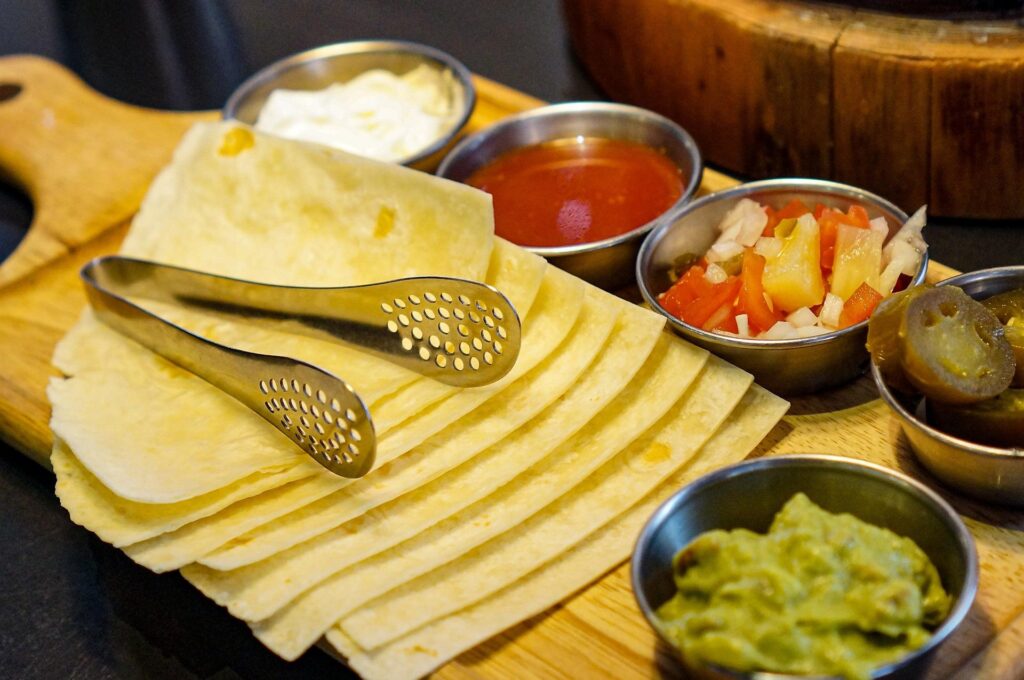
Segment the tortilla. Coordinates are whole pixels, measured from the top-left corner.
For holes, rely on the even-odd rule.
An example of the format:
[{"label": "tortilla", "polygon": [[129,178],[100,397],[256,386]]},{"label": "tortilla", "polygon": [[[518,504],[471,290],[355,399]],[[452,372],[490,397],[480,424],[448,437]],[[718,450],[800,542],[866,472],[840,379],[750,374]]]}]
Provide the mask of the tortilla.
[{"label": "tortilla", "polygon": [[300,460],[277,471],[252,475],[228,487],[177,503],[160,505],[132,502],[113,494],[80,464],[65,443],[57,438],[50,459],[56,478],[56,494],[74,522],[92,531],[103,540],[118,548],[157,536],[214,514],[240,500],[259,495],[268,490],[319,474],[319,466],[311,460]]},{"label": "tortilla", "polygon": [[[455,471],[457,478],[445,476],[409,495],[371,511],[367,522],[360,522],[358,530],[344,526],[296,548],[338,569],[385,549],[442,519],[438,499],[444,499],[443,511],[454,512],[486,496],[517,473],[541,459],[581,427],[614,396],[623,389],[643,363],[659,333],[659,324],[650,323],[657,318],[628,306],[605,347],[578,382],[541,415],[522,426],[513,437],[508,437]],[[288,491],[252,499],[164,536],[126,548],[130,558],[150,568],[163,571],[194,562],[229,539],[336,491],[317,478],[290,485]]]},{"label": "tortilla", "polygon": [[[228,508],[224,518],[212,517],[197,527],[186,527],[177,535],[150,541],[145,545],[134,546],[127,551],[132,558],[155,571],[165,571],[183,566],[219,547],[232,538],[248,530],[252,530],[280,516],[299,509],[346,486],[351,481],[323,474],[316,465],[310,474],[321,474],[317,479],[308,480],[286,493],[272,494],[247,504],[242,508]],[[134,536],[139,542],[156,534],[152,532],[145,536]],[[160,506],[154,506],[153,512],[157,512]],[[177,522],[175,527],[182,526],[183,522]]]},{"label": "tortilla", "polygon": [[[359,487],[369,487],[393,472],[384,470],[387,464],[397,459],[462,418],[490,399],[502,394],[503,390],[533,369],[559,345],[572,328],[581,305],[574,303],[570,309],[564,309],[564,300],[581,300],[584,289],[582,282],[554,268],[548,268],[536,305],[524,328],[522,349],[513,370],[499,381],[483,387],[461,390],[449,398],[427,408],[378,440],[377,469],[359,482]],[[201,563],[219,570],[230,570],[261,560],[339,525],[351,516],[332,522],[326,512],[331,512],[335,501],[328,497],[310,507],[274,521],[259,529],[237,538],[223,548],[203,558]],[[480,449],[466,450],[475,453]],[[377,475],[379,469],[384,476]]]},{"label": "tortilla", "polygon": [[[350,285],[423,274],[483,278],[489,265],[493,243],[493,221],[489,196],[472,188],[399,167],[309,145],[287,142],[228,122],[196,124],[184,137],[171,163],[153,183],[123,245],[124,254],[251,280],[294,285]],[[69,444],[83,465],[117,495],[136,502],[173,503],[214,491],[250,475],[282,465],[295,456],[295,446],[256,415],[201,381],[163,360],[122,347],[104,352],[102,341],[94,358],[107,361],[93,373],[85,368],[66,381],[52,384],[48,394],[54,406],[53,430]],[[130,341],[107,335],[116,346]],[[123,409],[128,402],[145,405],[139,409]],[[77,363],[60,351],[66,366]],[[179,465],[186,455],[191,465]],[[111,355],[124,361],[110,363]]]},{"label": "tortilla", "polygon": [[[701,376],[677,407],[647,435],[630,445],[573,491],[510,531],[450,564],[403,585],[342,621],[343,630],[366,650],[382,645],[438,617],[475,603],[568,549],[639,500],[676,467],[701,447],[744,395],[752,380],[751,375],[712,357]],[[624,416],[631,405],[622,405]]]},{"label": "tortilla", "polygon": [[[302,455],[291,442],[254,413],[204,381],[188,373],[100,323],[88,310],[55,350],[54,363],[72,379],[54,384],[48,393],[55,409],[51,428],[69,444],[82,464],[115,494],[123,498],[145,503],[172,503],[216,491],[247,476],[295,463]],[[376,395],[392,395],[402,384],[412,391],[417,383],[440,384],[348,347],[234,321],[225,321],[194,311],[149,302],[164,315],[219,342],[254,351],[289,355],[309,361],[346,378],[369,404],[380,436],[427,404],[408,400],[404,412],[380,406]],[[504,288],[528,313],[540,286],[546,266],[542,259],[500,241],[493,257],[491,283]],[[246,431],[261,442],[248,451],[239,448],[227,424],[219,433],[214,424],[238,414],[248,423]],[[128,420],[117,417],[123,404],[134,402],[129,394],[137,383],[147,388],[137,398],[174,407],[141,411],[125,409]],[[160,447],[153,433],[184,442],[193,459],[199,451],[208,457],[195,468],[179,465],[185,450],[174,442]],[[215,421],[204,417],[199,404],[217,414]],[[561,274],[562,287],[581,285]],[[134,441],[150,442],[141,452]],[[456,390],[443,385],[444,395]],[[216,473],[210,477],[204,471],[212,467]],[[193,387],[201,397],[188,396]],[[530,340],[524,334],[524,353]],[[118,422],[118,428],[108,428],[110,422]]]},{"label": "tortilla", "polygon": [[[616,303],[597,307],[598,311],[581,318],[577,327],[590,335],[615,318],[614,306],[625,312],[608,344],[562,400],[544,408],[542,382],[551,382],[551,375],[532,374],[508,391],[491,412],[481,409],[440,439],[432,441],[424,459],[415,467],[428,469],[441,463],[452,468],[436,480],[328,533],[245,568],[229,572],[205,574],[205,581],[219,583],[221,603],[246,601],[245,618],[264,619],[299,594],[338,571],[395,544],[481,498],[543,456],[588,420],[594,406],[611,399],[619,390],[606,390],[603,381],[620,386],[639,368],[664,326],[659,318],[634,307]],[[566,347],[560,362],[549,365],[545,373],[579,374],[578,364],[593,353]],[[507,435],[485,452],[454,466],[505,430]],[[390,494],[388,486],[395,487],[392,479],[385,488],[374,488],[371,494]],[[409,478],[417,469],[404,469],[397,481]],[[511,430],[513,424],[536,413],[532,419]],[[335,512],[337,508],[324,508],[322,515]]]},{"label": "tortilla", "polygon": [[185,134],[169,164],[151,185],[123,245],[122,254],[234,277],[286,285],[353,285],[418,275],[444,275],[483,280],[493,245],[493,216],[490,196],[466,185],[319,146],[281,139],[232,122],[198,123]]},{"label": "tortilla", "polygon": [[195,561],[219,547],[232,537],[256,528],[277,517],[305,506],[338,490],[338,478],[331,475],[320,474],[274,488],[236,503],[215,514],[183,526],[177,530],[123,547],[124,552],[137,563],[159,573],[178,569]]},{"label": "tortilla", "polygon": [[141,503],[175,503],[216,491],[250,475],[277,471],[297,463],[296,448],[285,435],[270,426],[260,416],[206,382],[151,353],[144,364],[122,366],[122,370],[89,370],[65,380],[52,379],[47,391],[52,406],[51,427],[56,436],[66,441],[83,465],[118,497]]},{"label": "tortilla", "polygon": [[[704,351],[681,344],[664,334],[642,368],[614,401],[591,420],[589,426],[501,489],[407,541],[343,571],[320,586],[308,591],[274,616],[253,626],[262,642],[284,658],[294,658],[313,642],[338,618],[404,582],[456,558],[489,539],[515,526],[572,488],[652,424],[674,404],[700,372],[707,355]],[[293,584],[309,555],[288,572],[289,582],[265,585],[297,591]],[[329,554],[316,554],[317,563],[342,558],[338,549]]]},{"label": "tortilla", "polygon": [[657,506],[681,487],[712,469],[741,460],[769,431],[785,413],[789,405],[756,385],[751,387],[729,419],[724,423],[689,464],[678,470],[652,493],[615,520],[558,558],[478,604],[431,623],[404,637],[370,652],[363,651],[336,626],[326,634],[327,641],[347,658],[349,665],[366,680],[404,680],[424,676],[468,649],[519,622],[541,613],[602,575],[628,557],[637,533]]},{"label": "tortilla", "polygon": [[546,260],[500,238],[495,238],[487,275],[485,280],[504,294],[512,304],[516,310],[521,322],[525,322],[529,316],[542,284],[544,274],[548,266]]},{"label": "tortilla", "polygon": [[[302,511],[303,515],[320,521],[324,527],[334,528],[448,472],[507,435],[526,422],[568,389],[605,344],[617,316],[614,304],[600,293],[587,296],[576,329],[550,358],[502,393],[502,399],[490,401],[434,439],[371,476],[366,485],[353,485]],[[250,620],[264,619],[305,589],[293,586],[313,576],[312,585],[342,567],[317,561],[312,573],[302,574],[308,563],[291,566],[302,549],[289,550],[250,566],[228,572],[217,571],[197,566],[186,568],[182,574],[202,591],[237,616]],[[261,574],[274,574],[274,567],[286,565],[288,572],[281,584],[259,578]],[[350,523],[349,532],[355,526],[367,522]]]},{"label": "tortilla", "polygon": [[[235,536],[310,503],[340,488],[346,482],[324,472],[301,456],[296,459],[296,474],[288,477],[259,473],[206,495],[239,500],[298,478],[298,470],[306,470],[305,476],[320,475],[299,485],[289,484],[288,491],[253,500],[241,508],[231,508],[224,518],[208,517],[197,526],[181,529],[179,535],[147,540],[219,511],[229,503],[223,502],[205,512],[198,512],[199,503],[190,504],[190,514],[184,514],[172,504],[139,504],[135,514],[145,513],[146,527],[134,527],[135,521],[125,508],[127,503],[104,487],[76,461],[78,475],[95,484],[58,483],[58,492],[74,520],[96,531],[103,538],[121,546],[142,542],[127,551],[136,561],[156,571],[176,569],[203,556]],[[360,395],[394,391],[406,384],[399,393],[412,391],[410,377],[423,383],[438,384],[373,357],[345,347],[233,320],[227,322],[201,314],[191,314],[167,305],[160,312],[216,341],[256,351],[284,353],[300,357],[341,374],[345,371],[359,375]],[[144,361],[151,359],[149,351],[99,323],[89,309],[56,348],[54,363],[67,374],[125,363],[126,358]],[[526,317],[537,294],[546,266],[543,260],[499,239],[492,257],[488,283],[499,286],[516,304],[521,317]],[[398,423],[381,417],[380,400],[370,403],[379,434]],[[82,494],[102,494],[110,502],[78,497]],[[88,503],[88,515],[83,514],[82,503]],[[55,463],[59,483],[62,467]]]}]

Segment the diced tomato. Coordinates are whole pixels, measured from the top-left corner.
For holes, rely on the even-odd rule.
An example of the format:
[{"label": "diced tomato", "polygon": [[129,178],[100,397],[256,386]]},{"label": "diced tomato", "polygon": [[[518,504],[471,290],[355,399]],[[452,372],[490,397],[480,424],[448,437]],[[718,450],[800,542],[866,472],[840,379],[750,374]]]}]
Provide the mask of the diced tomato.
[{"label": "diced tomato", "polygon": [[659,303],[670,313],[678,318],[682,318],[685,308],[695,300],[709,294],[713,286],[705,277],[706,270],[704,266],[699,264],[692,266],[666,291],[659,298]]},{"label": "diced tomato", "polygon": [[715,311],[704,324],[702,328],[709,331],[720,330],[727,330],[734,333],[738,331],[732,302],[730,301],[724,304]]},{"label": "diced tomato", "polygon": [[822,270],[828,271],[832,269],[834,258],[834,249],[838,231],[838,225],[843,224],[851,224],[850,218],[842,212],[829,208],[823,208],[821,214],[817,219],[820,230],[821,258],[820,258]]},{"label": "diced tomato", "polygon": [[695,297],[700,297],[709,293],[713,285],[705,279],[706,269],[706,265],[694,265],[683,276],[680,280],[680,283],[693,291]]},{"label": "diced tomato", "polygon": [[875,308],[884,297],[867,283],[862,283],[847,300],[840,315],[839,328],[845,328],[869,318]]},{"label": "diced tomato", "polygon": [[777,212],[778,219],[798,218],[803,215],[812,212],[803,202],[798,199],[793,199],[785,206]]},{"label": "diced tomato", "polygon": [[847,215],[848,219],[848,223],[865,229],[870,228],[870,219],[865,209],[859,205],[855,204],[850,206]]},{"label": "diced tomato", "polygon": [[823,217],[819,222],[820,232],[820,243],[821,251],[820,262],[821,266],[824,271],[831,271],[834,260],[834,251],[838,228],[838,223],[834,220]]},{"label": "diced tomato", "polygon": [[774,231],[776,226],[780,220],[776,211],[770,206],[764,206],[765,211],[768,218],[766,225],[761,236],[770,237],[774,236]]},{"label": "diced tomato", "polygon": [[664,309],[680,319],[686,306],[698,297],[708,292],[712,286],[704,277],[705,271],[702,267],[695,265],[686,271],[683,276],[659,297],[659,302]]},{"label": "diced tomato", "polygon": [[763,236],[770,237],[775,236],[774,231],[779,222],[785,219],[794,219],[810,212],[804,203],[795,198],[782,208],[777,211],[770,206],[764,206],[768,219],[766,226],[762,233]]},{"label": "diced tomato", "polygon": [[739,296],[737,308],[738,313],[747,313],[752,335],[770,328],[783,317],[772,310],[765,298],[762,279],[766,260],[749,248],[744,251],[742,263],[741,278],[742,284]]},{"label": "diced tomato", "polygon": [[658,300],[661,306],[673,316],[680,317],[685,306],[694,300],[695,296],[690,288],[682,286],[678,280],[673,286],[659,296]]},{"label": "diced tomato", "polygon": [[828,208],[823,204],[819,203],[815,205],[813,215],[816,221],[820,221],[823,213]]},{"label": "diced tomato", "polygon": [[731,276],[721,283],[711,285],[711,289],[707,294],[697,298],[688,304],[683,311],[682,320],[691,325],[698,327],[703,327],[715,312],[724,305],[731,306],[741,286],[740,278],[736,276]]}]

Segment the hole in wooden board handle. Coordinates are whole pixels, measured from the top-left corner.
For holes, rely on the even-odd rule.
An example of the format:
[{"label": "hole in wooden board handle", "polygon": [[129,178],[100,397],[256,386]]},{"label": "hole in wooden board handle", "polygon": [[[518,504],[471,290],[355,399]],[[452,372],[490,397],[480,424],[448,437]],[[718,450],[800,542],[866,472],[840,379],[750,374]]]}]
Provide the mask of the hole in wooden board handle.
[{"label": "hole in wooden board handle", "polygon": [[0,82],[0,104],[2,104],[17,97],[22,92],[23,88],[21,84],[12,82]]}]

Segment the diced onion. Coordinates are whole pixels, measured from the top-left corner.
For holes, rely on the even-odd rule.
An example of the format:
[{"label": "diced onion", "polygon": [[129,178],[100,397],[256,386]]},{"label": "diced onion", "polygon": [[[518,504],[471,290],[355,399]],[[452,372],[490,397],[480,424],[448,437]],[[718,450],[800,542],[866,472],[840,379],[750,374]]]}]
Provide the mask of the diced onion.
[{"label": "diced onion", "polygon": [[819,314],[819,320],[822,325],[833,329],[838,328],[840,316],[844,305],[843,300],[838,296],[829,292],[826,296]]},{"label": "diced onion", "polygon": [[745,247],[752,246],[761,235],[767,223],[767,214],[764,208],[754,200],[744,198],[737,202],[725,216],[719,226],[721,233],[720,241],[734,241]]},{"label": "diced onion", "polygon": [[[927,221],[926,206],[921,206],[907,221],[883,248],[883,268],[896,259],[900,259],[903,264],[902,273],[913,276],[919,266],[922,254],[927,251],[927,245],[922,236],[922,231]],[[910,252],[914,253],[912,258]]]},{"label": "diced onion", "polygon": [[721,283],[727,280],[728,276],[725,270],[719,265],[714,263],[710,263],[707,268],[704,276],[705,280],[712,284],[716,284]]},{"label": "diced onion", "polygon": [[710,262],[720,262],[725,261],[742,254],[743,250],[743,246],[739,243],[735,241],[722,241],[712,245],[705,258]]},{"label": "diced onion", "polygon": [[905,262],[900,259],[893,259],[884,269],[879,278],[879,291],[883,296],[887,296],[892,293],[895,286],[903,269]]},{"label": "diced onion", "polygon": [[750,337],[748,315],[746,314],[740,314],[735,317],[735,319],[737,326],[737,335],[740,337]]},{"label": "diced onion", "polygon": [[888,237],[889,233],[889,227],[885,218],[881,216],[869,220],[869,228],[873,231],[881,233],[884,237]]},{"label": "diced onion", "polygon": [[888,263],[900,263],[900,272],[907,275],[914,275],[920,265],[921,255],[922,251],[909,242],[903,241],[899,241],[893,245]]},{"label": "diced onion", "polygon": [[786,321],[780,321],[776,323],[760,337],[764,339],[794,339],[798,337],[796,328],[790,323]]},{"label": "diced onion", "polygon": [[782,249],[782,241],[774,237],[761,237],[754,243],[754,252],[759,255],[768,259],[776,257]]},{"label": "diced onion", "polygon": [[809,307],[801,307],[787,316],[786,320],[794,326],[798,328],[815,325],[818,321],[818,318]]}]

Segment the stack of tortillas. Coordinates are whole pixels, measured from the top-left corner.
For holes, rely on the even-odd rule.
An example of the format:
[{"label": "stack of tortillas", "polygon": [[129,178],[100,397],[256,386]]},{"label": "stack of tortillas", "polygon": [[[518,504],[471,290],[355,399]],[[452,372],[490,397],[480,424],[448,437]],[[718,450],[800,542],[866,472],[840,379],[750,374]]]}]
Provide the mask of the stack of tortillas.
[{"label": "stack of tortillas", "polygon": [[292,334],[268,321],[245,323],[149,302],[142,304],[217,342],[253,351],[298,357],[347,379],[368,404],[378,435],[378,464],[368,476],[352,481],[329,474],[260,417],[210,385],[97,322],[88,311],[57,348],[53,363],[67,376],[50,384],[57,493],[73,519],[154,571],[178,569],[203,592],[246,621],[269,648],[291,660],[325,636],[365,678],[419,677],[495,633],[548,608],[626,559],[639,528],[658,502],[698,474],[743,458],[783,415],[787,404],[752,384],[750,376],[667,333],[661,317],[589,286],[494,236],[490,199],[482,192],[407,169],[261,135],[232,123],[200,124],[186,136],[169,167],[155,181],[124,244],[124,254],[256,281],[321,286],[357,284],[413,275],[450,275],[487,281],[509,296],[523,321],[522,351],[511,374],[486,388],[449,387],[353,349]]}]

